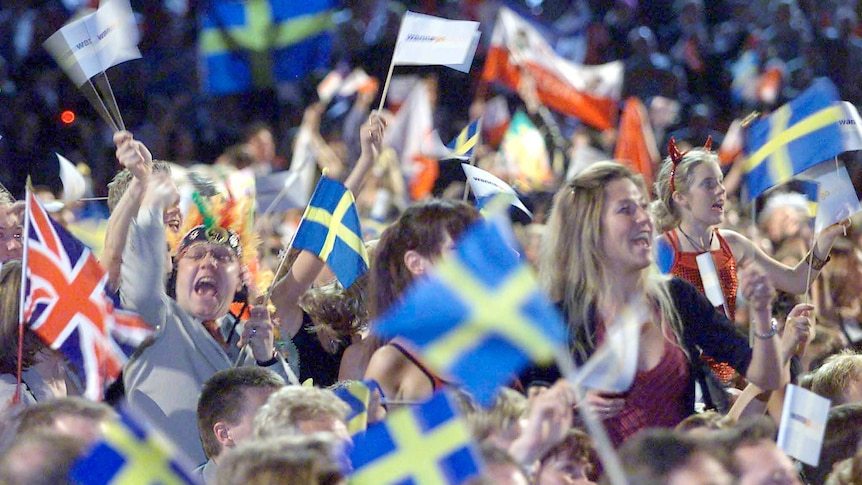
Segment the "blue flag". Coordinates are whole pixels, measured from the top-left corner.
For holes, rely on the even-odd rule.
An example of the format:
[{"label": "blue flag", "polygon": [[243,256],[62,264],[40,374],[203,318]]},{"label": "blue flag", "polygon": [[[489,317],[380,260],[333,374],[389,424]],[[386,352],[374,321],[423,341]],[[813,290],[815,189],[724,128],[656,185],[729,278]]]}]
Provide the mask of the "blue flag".
[{"label": "blue flag", "polygon": [[475,148],[478,143],[480,131],[479,130],[481,117],[471,123],[462,130],[457,137],[446,146],[452,151],[450,155],[452,158],[471,159]]},{"label": "blue flag", "polygon": [[368,415],[368,407],[371,400],[371,395],[375,389],[382,397],[382,393],[377,382],[373,380],[370,379],[366,380],[359,380],[350,382],[347,386],[334,389],[333,392],[351,408],[345,421],[346,422],[349,434],[354,435],[365,431],[367,427]]},{"label": "blue flag", "polygon": [[199,52],[205,91],[215,95],[233,94],[273,86],[276,82],[301,80],[314,69],[328,69],[331,40],[329,32],[332,28],[333,0],[216,0],[204,3],[199,40]]},{"label": "blue flag", "polygon": [[404,407],[391,412],[385,421],[370,426],[366,433],[354,438],[355,445],[350,456],[354,471],[349,480],[351,485],[426,484],[443,485],[463,483],[480,472],[481,463],[470,433],[466,425],[456,412],[453,404],[445,392],[434,394],[431,400],[418,407]]},{"label": "blue flag", "polygon": [[509,247],[496,227],[483,221],[470,228],[458,244],[453,254],[444,257],[429,276],[413,284],[404,294],[404,298],[375,324],[376,331],[385,336],[401,336],[414,344],[422,362],[442,375],[453,378],[468,388],[480,403],[490,403],[500,383],[505,383],[530,362],[550,363],[565,344],[566,334],[560,314],[539,289],[528,266],[519,261],[517,253]]},{"label": "blue flag", "polygon": [[368,258],[362,236],[358,214],[352,193],[342,184],[323,175],[317,185],[293,241],[293,247],[310,251],[326,262],[344,288],[349,288],[355,280],[368,269]]},{"label": "blue flag", "polygon": [[201,483],[193,474],[191,466],[167,439],[135,416],[123,405],[119,410],[120,419],[106,422],[103,426],[103,437],[87,455],[79,459],[73,466],[69,475],[74,483],[84,485],[120,484],[126,483],[174,485]]},{"label": "blue flag", "polygon": [[767,117],[754,123],[748,128],[745,150],[748,157],[745,168],[750,198],[754,199],[766,190],[823,161],[834,157],[845,151],[840,123],[845,116],[836,87],[827,78],[819,78],[797,98],[777,110]]}]

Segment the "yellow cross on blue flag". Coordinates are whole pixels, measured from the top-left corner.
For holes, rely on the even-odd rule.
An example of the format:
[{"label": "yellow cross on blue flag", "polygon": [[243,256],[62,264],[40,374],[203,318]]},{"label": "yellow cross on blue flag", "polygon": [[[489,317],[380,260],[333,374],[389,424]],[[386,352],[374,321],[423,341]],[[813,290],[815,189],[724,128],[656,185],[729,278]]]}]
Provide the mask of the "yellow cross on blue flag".
[{"label": "yellow cross on blue flag", "polygon": [[479,140],[479,132],[481,117],[471,123],[462,130],[457,137],[450,142],[447,146],[451,151],[450,158],[467,159],[471,159],[475,148]]},{"label": "yellow cross on blue flag", "polygon": [[368,415],[368,408],[372,393],[375,389],[382,395],[379,386],[376,381],[370,379],[368,380],[358,380],[350,381],[346,386],[333,389],[333,392],[351,408],[346,419],[348,432],[352,435],[365,431],[367,427]]},{"label": "yellow cross on blue flag", "polygon": [[365,434],[355,438],[350,458],[355,472],[348,478],[351,485],[379,485],[400,484],[433,485],[460,485],[481,472],[481,461],[467,426],[456,412],[454,405],[445,392],[438,392],[427,402],[417,407],[403,407],[390,413],[385,421],[372,425]]},{"label": "yellow cross on blue flag", "polygon": [[293,241],[293,247],[309,251],[315,254],[328,265],[344,288],[349,288],[355,280],[368,269],[368,257],[362,237],[362,233],[353,195],[344,185],[323,175],[317,185]]},{"label": "yellow cross on blue flag", "polygon": [[79,459],[73,466],[69,475],[73,483],[84,485],[157,484],[166,485],[199,484],[200,480],[194,477],[191,466],[170,441],[130,412],[124,405],[119,410],[119,420],[106,422],[102,427],[103,437],[87,455]]},{"label": "yellow cross on blue flag", "polygon": [[750,198],[754,199],[768,189],[825,160],[833,158],[844,151],[844,143],[840,122],[845,116],[837,89],[832,82],[825,78],[819,78],[795,100],[782,106],[767,117],[752,124],[747,131],[745,150],[748,158],[745,164],[746,179]]},{"label": "yellow cross on blue flag", "polygon": [[275,82],[300,80],[315,69],[328,68],[331,43],[330,31],[333,27],[334,2],[330,0],[215,0],[202,3],[198,45],[201,61],[202,78],[205,90],[214,95],[232,94],[273,86]]},{"label": "yellow cross on blue flag", "polygon": [[531,362],[550,363],[565,346],[566,334],[561,316],[538,287],[529,267],[518,259],[517,252],[508,245],[496,225],[481,221],[469,229],[451,254],[443,258],[428,277],[418,281],[406,290],[404,298],[375,324],[376,331],[384,336],[400,336],[412,342],[420,355],[420,360],[439,374],[452,378],[462,384],[482,403],[490,403],[498,387]]}]

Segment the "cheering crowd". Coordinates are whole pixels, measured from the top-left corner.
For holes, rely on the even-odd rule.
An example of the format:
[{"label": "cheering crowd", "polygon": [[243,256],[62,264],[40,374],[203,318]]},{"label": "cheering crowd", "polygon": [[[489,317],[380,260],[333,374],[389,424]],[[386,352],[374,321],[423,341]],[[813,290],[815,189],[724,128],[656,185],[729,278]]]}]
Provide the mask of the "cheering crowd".
[{"label": "cheering crowd", "polygon": [[[541,79],[523,70],[516,90],[440,67],[415,69],[376,110],[388,78],[373,57],[389,56],[403,9],[479,21],[489,37],[500,2],[379,2],[344,7],[353,15],[335,49],[345,62],[368,71],[352,92],[332,100],[310,79],[286,89],[225,98],[222,114],[243,126],[203,125],[183,110],[194,110],[193,91],[151,95],[128,129],[105,134],[95,120],[79,120],[74,136],[42,124],[47,99],[82,97],[44,76],[36,88],[23,85],[14,68],[36,70],[42,61],[20,43],[3,49],[6,80],[18,88],[0,91],[23,115],[18,126],[4,113],[2,153],[0,219],[0,484],[107,483],[123,474],[134,483],[156,483],[171,475],[193,483],[395,483],[430,476],[437,483],[510,484],[862,484],[862,326],[862,231],[855,216],[814,231],[809,199],[795,180],[751,200],[746,197],[745,153],[732,131],[754,110],[763,118],[805,90],[815,77],[829,76],[846,102],[862,102],[852,60],[862,52],[856,2],[614,2],[546,2],[544,15],[561,14],[550,26],[559,54],[584,65],[623,60],[622,95],[642,100],[652,158],[646,165],[614,155],[632,131],[599,128],[550,110],[539,95]],[[564,333],[562,361],[525,363],[513,371],[491,356],[466,372],[503,376],[487,402],[458,375],[442,372],[422,340],[376,331],[395,310],[408,327],[429,315],[449,319],[454,304],[441,293],[404,312],[419,286],[450,270],[454,256],[491,257],[514,254],[555,310]],[[115,380],[93,390],[72,359],[19,320],[37,305],[23,295],[38,285],[23,247],[25,222],[50,247],[34,206],[43,207],[52,227],[73,228],[90,214],[109,215],[97,254],[106,298],[136,316],[130,324],[139,334]],[[485,256],[458,250],[491,215],[455,160],[427,147],[404,119],[427,108],[436,136],[448,141],[474,120],[483,119],[468,162],[511,184],[529,211],[503,210],[515,236],[500,252],[488,245]],[[817,460],[808,459],[778,443],[779,427],[787,429],[786,397],[803,389],[830,400]],[[55,181],[37,172],[40,149],[67,144],[72,137],[91,196],[107,195],[107,201],[64,201]],[[610,390],[611,370],[588,386],[575,380],[566,362],[583,369],[627,326],[635,328],[637,353],[624,356],[634,371],[623,390]],[[13,33],[15,13],[47,14],[56,23],[61,5],[0,8],[0,25]],[[130,415],[167,438],[171,452],[140,451],[147,440]],[[510,300],[475,314],[513,324]],[[165,53],[146,33],[142,53],[176,61],[188,52]],[[280,174],[278,196],[263,207],[261,181]],[[510,131],[498,138],[493,131],[501,98]],[[517,126],[532,126],[536,135],[516,151]],[[253,121],[249,113],[268,103],[275,123]],[[148,21],[165,16],[182,31],[181,14],[155,9]],[[324,185],[337,193],[330,208],[317,204]],[[855,151],[839,155],[856,181]],[[376,24],[380,38],[355,33]],[[308,236],[309,220],[321,224],[322,233]],[[713,274],[701,269],[704,254],[711,256]],[[258,180],[258,201],[243,181]],[[24,174],[30,173],[37,187],[25,192]],[[114,82],[121,107],[129,94]],[[538,303],[523,306],[526,320]],[[484,63],[485,43],[473,65]],[[41,201],[25,207],[30,192]],[[177,32],[167,37],[187,47]]]}]

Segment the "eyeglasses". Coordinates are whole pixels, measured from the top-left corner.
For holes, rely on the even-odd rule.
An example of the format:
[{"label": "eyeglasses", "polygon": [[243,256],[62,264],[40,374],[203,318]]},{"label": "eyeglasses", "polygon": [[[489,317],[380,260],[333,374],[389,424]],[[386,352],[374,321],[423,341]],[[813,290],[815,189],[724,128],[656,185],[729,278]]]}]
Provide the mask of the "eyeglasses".
[{"label": "eyeglasses", "polygon": [[186,250],[183,256],[184,257],[196,262],[203,260],[207,254],[211,254],[213,259],[219,263],[224,264],[230,263],[236,261],[236,255],[231,249],[221,246],[213,246],[197,245],[191,247]]}]

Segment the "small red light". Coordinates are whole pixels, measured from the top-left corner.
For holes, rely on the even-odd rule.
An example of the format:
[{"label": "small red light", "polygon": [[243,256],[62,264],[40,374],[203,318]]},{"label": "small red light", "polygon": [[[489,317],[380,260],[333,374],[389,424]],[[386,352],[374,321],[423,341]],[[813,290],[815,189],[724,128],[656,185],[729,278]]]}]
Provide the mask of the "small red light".
[{"label": "small red light", "polygon": [[76,118],[76,116],[74,112],[70,110],[66,110],[61,113],[61,121],[65,124],[70,124],[74,122]]}]

